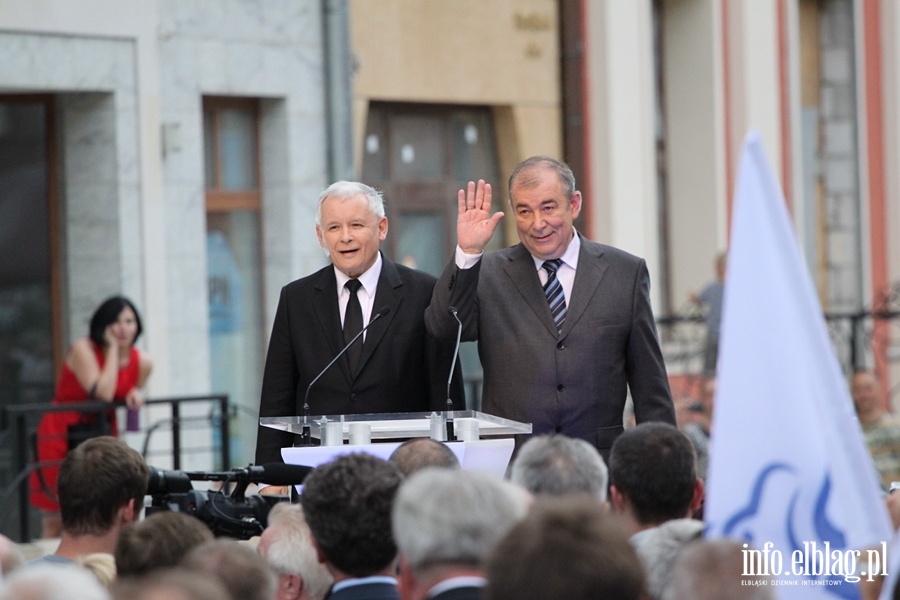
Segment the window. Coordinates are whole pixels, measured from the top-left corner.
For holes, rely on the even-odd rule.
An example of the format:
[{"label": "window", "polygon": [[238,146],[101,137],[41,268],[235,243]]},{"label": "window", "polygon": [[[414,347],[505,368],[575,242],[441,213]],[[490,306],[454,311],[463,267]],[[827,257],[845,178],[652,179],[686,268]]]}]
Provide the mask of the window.
[{"label": "window", "polygon": [[255,100],[210,98],[204,100],[204,121],[208,280],[211,374],[212,392],[228,394],[231,402],[238,407],[238,417],[232,424],[232,454],[237,462],[252,462],[256,432],[256,415],[263,363],[262,269],[260,212],[258,104]]},{"label": "window", "polygon": [[[470,180],[484,179],[495,186],[493,210],[502,209],[504,182],[500,180],[494,131],[490,110],[485,107],[447,107],[424,105],[374,103],[370,106],[363,152],[363,181],[383,191],[391,228],[384,246],[388,255],[394,260],[438,276],[449,260],[456,243],[457,191]],[[502,227],[496,231],[489,249],[503,247]]]},{"label": "window", "polygon": [[49,97],[19,96],[0,96],[0,215],[0,253],[6,258],[0,262],[0,404],[28,402],[49,402],[52,397],[56,367],[62,359],[58,322],[54,319],[59,313],[57,286],[58,273],[51,268],[55,261],[55,212],[51,203],[51,102]]}]

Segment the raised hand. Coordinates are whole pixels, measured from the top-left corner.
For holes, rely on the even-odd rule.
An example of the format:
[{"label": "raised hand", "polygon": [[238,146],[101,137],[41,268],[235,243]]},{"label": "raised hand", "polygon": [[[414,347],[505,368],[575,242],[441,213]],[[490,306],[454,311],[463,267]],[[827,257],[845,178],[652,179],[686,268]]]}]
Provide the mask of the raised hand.
[{"label": "raised hand", "polygon": [[467,254],[480,254],[489,241],[503,215],[502,211],[491,215],[491,204],[492,194],[491,185],[479,180],[477,184],[472,181],[468,182],[467,189],[458,191],[458,209],[457,232],[459,247]]}]

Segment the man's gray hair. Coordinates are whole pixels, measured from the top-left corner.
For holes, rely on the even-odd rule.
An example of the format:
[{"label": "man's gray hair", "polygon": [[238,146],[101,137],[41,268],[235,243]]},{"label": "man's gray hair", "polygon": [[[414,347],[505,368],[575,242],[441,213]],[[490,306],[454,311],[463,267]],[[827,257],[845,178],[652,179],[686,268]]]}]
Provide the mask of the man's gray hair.
[{"label": "man's gray hair", "polygon": [[367,185],[360,182],[348,181],[339,181],[332,184],[321,193],[318,199],[316,217],[316,224],[321,227],[322,205],[327,198],[344,199],[351,198],[358,195],[362,195],[368,200],[371,212],[379,219],[385,216],[385,210],[383,196],[381,192]]},{"label": "man's gray hair", "polygon": [[526,189],[532,189],[538,185],[540,181],[537,171],[546,169],[555,172],[563,188],[566,198],[571,200],[576,190],[575,178],[571,169],[566,163],[547,156],[533,156],[518,164],[511,173],[508,180],[509,199],[511,206],[513,201],[512,194],[513,187],[520,186]]},{"label": "man's gray hair", "polygon": [[607,501],[608,469],[597,449],[586,441],[556,434],[531,438],[523,445],[513,462],[510,474],[511,481],[523,487],[530,492],[536,495],[560,496],[574,493],[586,493],[592,495],[602,502]]},{"label": "man's gray hair", "polygon": [[421,571],[437,565],[448,564],[479,566],[492,548],[526,513],[530,500],[528,494],[521,488],[485,473],[441,468],[427,468],[415,473],[402,484],[395,500],[392,518],[394,535],[400,554],[406,558],[413,570]]},{"label": "man's gray hair", "polygon": [[311,600],[320,600],[325,597],[333,582],[333,578],[325,566],[319,562],[313,543],[311,534],[300,505],[280,501],[272,507],[267,518],[267,529],[272,530],[273,538],[267,550],[265,559],[278,574],[290,574],[299,575],[303,581],[303,589]]}]

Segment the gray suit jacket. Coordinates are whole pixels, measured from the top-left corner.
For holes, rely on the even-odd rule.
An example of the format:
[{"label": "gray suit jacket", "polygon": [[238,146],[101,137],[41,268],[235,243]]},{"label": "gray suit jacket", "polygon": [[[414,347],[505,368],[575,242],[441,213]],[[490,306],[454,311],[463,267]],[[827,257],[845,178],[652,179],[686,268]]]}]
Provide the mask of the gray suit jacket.
[{"label": "gray suit jacket", "polygon": [[623,429],[623,413],[628,387],[634,400],[636,420],[675,422],[673,405],[649,298],[649,275],[644,260],[615,248],[582,239],[572,296],[567,299],[567,317],[558,335],[531,256],[521,244],[493,253],[486,253],[477,266],[462,271],[452,261],[438,280],[425,318],[427,329],[440,338],[455,337],[457,327],[448,307],[455,306],[464,325],[463,340],[477,340],[484,373],[483,410],[487,413],[533,424],[533,434],[556,432],[591,442],[607,459],[610,446]]}]

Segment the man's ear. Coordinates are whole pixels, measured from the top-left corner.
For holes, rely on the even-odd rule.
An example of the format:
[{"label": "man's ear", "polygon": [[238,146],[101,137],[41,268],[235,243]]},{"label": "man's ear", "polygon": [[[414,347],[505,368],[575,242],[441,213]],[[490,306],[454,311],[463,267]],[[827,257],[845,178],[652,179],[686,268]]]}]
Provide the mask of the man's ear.
[{"label": "man's ear", "polygon": [[698,477],[695,483],[693,495],[690,507],[690,515],[696,514],[703,502],[705,495],[705,488],[703,480]]},{"label": "man's ear", "polygon": [[317,237],[319,244],[322,248],[326,248],[325,244],[322,230],[320,226],[316,224],[315,228]]},{"label": "man's ear", "polygon": [[277,597],[281,598],[300,599],[303,589],[303,581],[299,574],[292,573],[281,573],[278,578],[278,593]]},{"label": "man's ear", "polygon": [[135,500],[131,498],[128,503],[120,508],[119,514],[123,523],[128,524],[135,522],[138,518],[140,510],[135,510]]},{"label": "man's ear", "polygon": [[615,511],[620,512],[624,511],[626,502],[625,496],[619,491],[615,485],[611,485],[609,492],[610,499],[612,506]]}]

